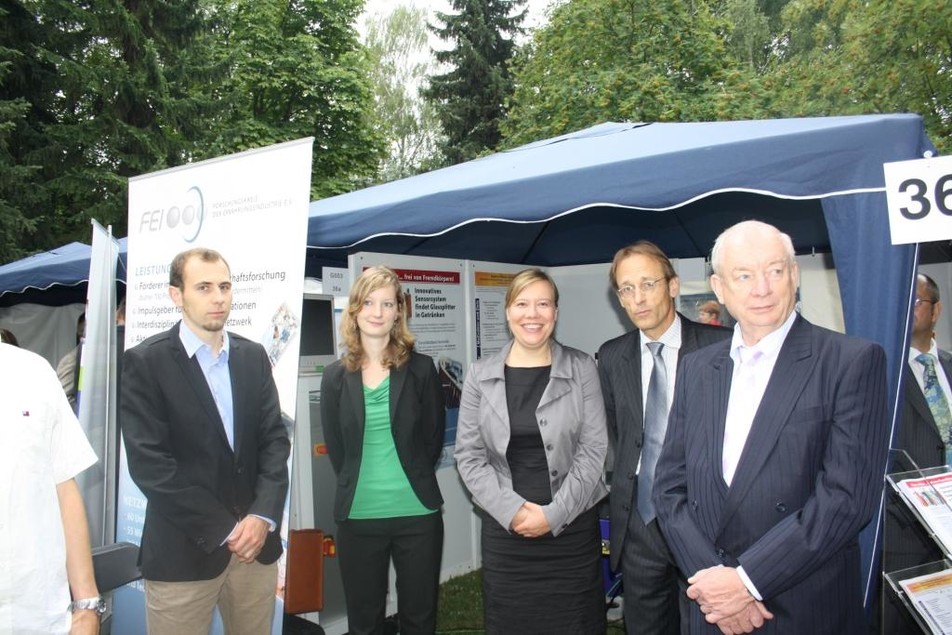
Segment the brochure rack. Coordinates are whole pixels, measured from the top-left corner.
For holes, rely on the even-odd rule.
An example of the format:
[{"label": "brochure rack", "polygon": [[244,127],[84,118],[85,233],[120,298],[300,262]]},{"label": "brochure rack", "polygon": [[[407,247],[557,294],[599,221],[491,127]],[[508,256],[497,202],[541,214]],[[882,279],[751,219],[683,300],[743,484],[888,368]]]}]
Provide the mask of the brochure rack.
[{"label": "brochure rack", "polygon": [[[943,554],[944,559],[909,568],[884,572],[885,581],[909,611],[925,634],[952,635],[952,467],[941,467],[900,471],[887,475],[887,481],[898,498],[914,517]],[[915,465],[904,451],[892,450],[893,464],[901,469]],[[888,532],[884,538],[887,544],[890,539]]]}]

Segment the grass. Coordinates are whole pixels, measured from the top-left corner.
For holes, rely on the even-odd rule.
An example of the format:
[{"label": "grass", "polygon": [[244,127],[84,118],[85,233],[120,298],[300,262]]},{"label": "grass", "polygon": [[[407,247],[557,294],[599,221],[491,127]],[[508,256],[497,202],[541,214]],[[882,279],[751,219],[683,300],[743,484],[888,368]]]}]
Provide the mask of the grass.
[{"label": "grass", "polygon": [[437,632],[461,634],[466,633],[480,633],[484,632],[481,589],[482,583],[481,570],[477,570],[470,573],[457,577],[448,580],[441,585],[439,599],[437,617]]},{"label": "grass", "polygon": [[[470,573],[448,580],[441,585],[440,591],[437,620],[437,633],[442,634],[464,635],[484,633],[481,587],[482,583],[480,569]],[[623,634],[625,630],[621,620],[608,622],[607,634]]]}]

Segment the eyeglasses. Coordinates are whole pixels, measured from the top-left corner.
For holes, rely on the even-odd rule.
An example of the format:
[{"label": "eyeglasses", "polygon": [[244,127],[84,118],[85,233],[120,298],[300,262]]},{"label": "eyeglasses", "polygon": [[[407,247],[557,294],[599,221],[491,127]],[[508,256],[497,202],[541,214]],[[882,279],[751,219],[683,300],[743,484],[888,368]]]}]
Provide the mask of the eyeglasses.
[{"label": "eyeglasses", "polygon": [[646,280],[636,285],[626,285],[619,288],[616,293],[621,297],[632,298],[634,297],[637,289],[640,289],[644,294],[648,294],[656,288],[660,282],[668,280],[666,277],[660,277],[653,280]]},{"label": "eyeglasses", "polygon": [[925,303],[932,304],[934,304],[938,301],[934,301],[921,298],[916,298],[914,302],[914,305],[917,309],[921,304]]}]

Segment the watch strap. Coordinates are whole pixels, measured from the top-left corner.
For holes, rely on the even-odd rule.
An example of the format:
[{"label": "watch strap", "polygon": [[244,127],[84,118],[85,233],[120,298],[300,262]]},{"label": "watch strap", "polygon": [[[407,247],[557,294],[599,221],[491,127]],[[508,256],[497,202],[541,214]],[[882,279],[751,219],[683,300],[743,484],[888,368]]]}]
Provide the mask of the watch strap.
[{"label": "watch strap", "polygon": [[106,608],[105,604],[101,596],[97,596],[97,597],[75,600],[69,604],[69,611],[74,612],[80,610],[92,610],[101,615],[105,612]]}]

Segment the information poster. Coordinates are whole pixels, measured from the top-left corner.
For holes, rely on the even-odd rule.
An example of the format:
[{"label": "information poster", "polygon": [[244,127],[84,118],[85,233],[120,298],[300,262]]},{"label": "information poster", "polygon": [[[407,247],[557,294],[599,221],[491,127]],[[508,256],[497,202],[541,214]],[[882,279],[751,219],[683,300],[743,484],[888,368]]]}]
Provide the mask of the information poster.
[{"label": "information poster", "polygon": [[[180,320],[180,312],[169,296],[169,267],[175,254],[194,247],[212,248],[222,254],[230,266],[233,288],[233,302],[226,329],[262,344],[270,356],[284,420],[292,439],[297,387],[298,333],[300,326],[313,139],[307,138],[130,179],[126,325],[125,348],[131,348],[152,335],[170,328]],[[117,540],[139,543],[147,501],[130,480],[124,452],[121,457],[117,533]],[[131,634],[146,632],[141,585],[137,598],[116,597],[114,631]],[[276,610],[275,633],[281,633],[281,610]],[[286,547],[287,505],[282,524],[282,538]],[[284,579],[276,579],[276,593],[280,598]]]},{"label": "information poster", "polygon": [[510,339],[505,312],[505,298],[508,287],[515,274],[478,269],[473,272],[473,315],[475,346],[475,359],[487,357],[501,350]]},{"label": "information poster", "polygon": [[509,284],[518,273],[528,267],[524,265],[516,265],[493,262],[482,262],[471,260],[467,262],[471,287],[470,306],[473,327],[472,362],[500,351],[508,343],[511,337],[506,320],[506,293],[509,289]]}]

